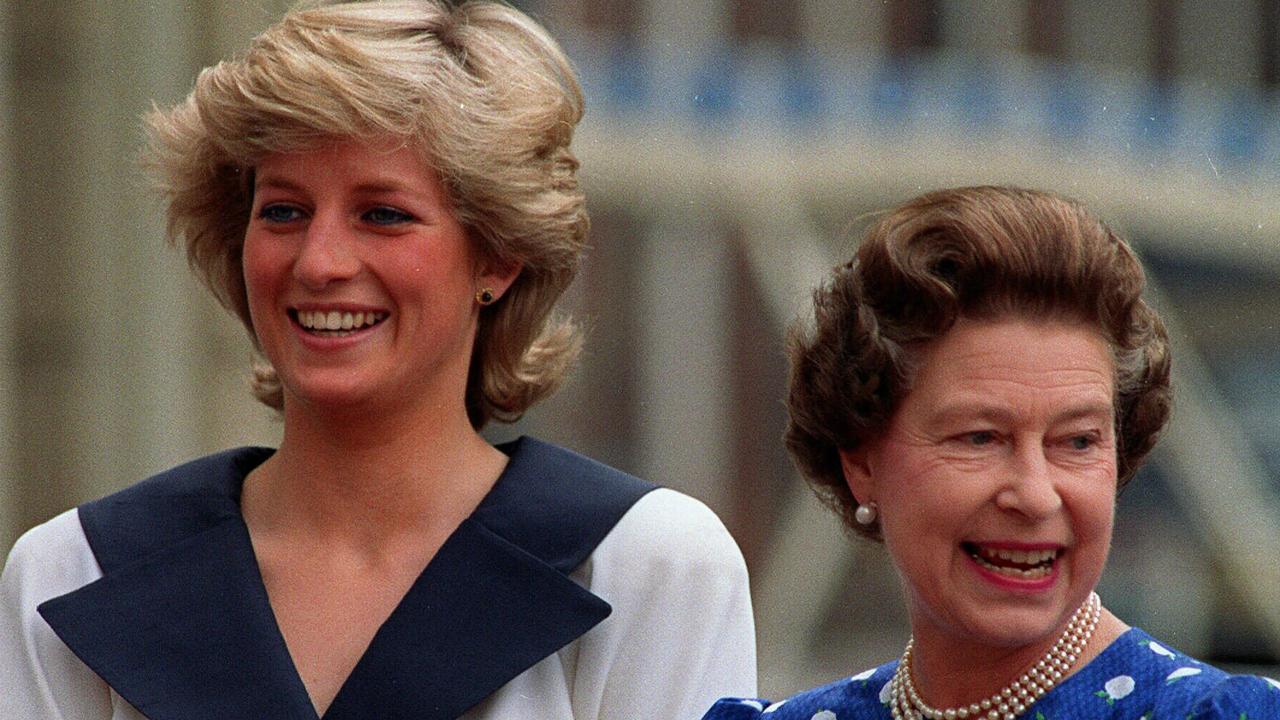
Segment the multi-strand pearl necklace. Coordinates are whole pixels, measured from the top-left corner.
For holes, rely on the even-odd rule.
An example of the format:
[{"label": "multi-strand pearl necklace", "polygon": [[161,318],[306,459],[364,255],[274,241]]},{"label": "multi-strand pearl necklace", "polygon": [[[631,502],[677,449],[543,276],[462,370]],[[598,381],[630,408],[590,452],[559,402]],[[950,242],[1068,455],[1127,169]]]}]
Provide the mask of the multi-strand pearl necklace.
[{"label": "multi-strand pearl necklace", "polygon": [[968,718],[994,720],[1014,720],[1054,686],[1065,674],[1081,655],[1097,625],[1101,612],[1101,603],[1097,593],[1091,593],[1089,597],[1074,613],[1066,629],[1046,655],[1015,681],[991,696],[978,702],[954,708],[936,709],[925,703],[916,690],[911,675],[913,639],[909,641],[896,671],[890,682],[890,707],[894,720],[918,720],[923,717],[932,720],[964,720]]}]

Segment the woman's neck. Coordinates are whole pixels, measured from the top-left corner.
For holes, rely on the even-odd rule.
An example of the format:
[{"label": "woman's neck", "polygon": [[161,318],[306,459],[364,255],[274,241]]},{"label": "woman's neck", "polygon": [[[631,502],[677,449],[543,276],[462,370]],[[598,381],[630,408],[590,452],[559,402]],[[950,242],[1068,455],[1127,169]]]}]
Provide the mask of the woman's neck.
[{"label": "woman's neck", "polygon": [[[1057,640],[1063,627],[1043,642],[1019,648],[1002,648],[964,642],[932,634],[917,635],[914,639],[911,667],[916,688],[930,705],[942,709],[964,705],[986,698],[1012,683],[1045,655]],[[1096,629],[1089,642],[1063,679],[1082,668],[1129,628],[1103,607]]]},{"label": "woman's neck", "polygon": [[246,519],[257,535],[304,535],[320,540],[338,542],[377,553],[391,546],[395,537],[447,534],[473,511],[504,469],[507,457],[487,443],[471,426],[461,403],[447,412],[378,412],[349,409],[326,413],[286,406],[284,435],[279,450],[247,478],[241,503]]}]

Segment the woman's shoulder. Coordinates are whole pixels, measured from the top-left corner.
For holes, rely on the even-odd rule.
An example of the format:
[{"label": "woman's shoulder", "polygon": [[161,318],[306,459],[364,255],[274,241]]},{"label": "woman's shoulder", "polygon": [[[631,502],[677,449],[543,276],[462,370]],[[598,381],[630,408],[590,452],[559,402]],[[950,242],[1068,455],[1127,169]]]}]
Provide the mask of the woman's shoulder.
[{"label": "woman's shoulder", "polygon": [[575,578],[611,602],[616,598],[623,606],[630,603],[625,598],[655,602],[658,597],[685,608],[691,622],[711,608],[745,607],[746,616],[750,616],[748,568],[737,543],[717,516],[700,501],[669,489],[659,488],[645,495],[626,512],[575,574]]},{"label": "woman's shoulder", "polygon": [[808,690],[775,702],[761,699],[743,698],[724,698],[717,702],[704,716],[703,720],[862,720],[889,717],[888,700],[888,686],[898,663],[894,661],[849,677]]},{"label": "woman's shoulder", "polygon": [[102,577],[80,525],[78,511],[73,508],[28,531],[12,547],[0,578],[0,718],[69,717],[71,712],[76,717],[107,717],[111,700],[105,686],[54,633],[39,613],[40,606],[49,600],[80,589]]},{"label": "woman's shoulder", "polygon": [[31,612],[42,600],[71,591],[97,579],[101,575],[80,523],[78,510],[72,509],[30,529],[22,535],[10,550],[0,581],[0,591],[7,606],[24,608]]},{"label": "woman's shoulder", "polygon": [[240,447],[195,459],[156,474],[122,490],[78,507],[81,525],[104,572],[108,572],[165,547],[169,547],[230,519],[240,517],[239,498],[243,482],[248,473],[273,453],[272,448]]},{"label": "woman's shoulder", "polygon": [[1137,629],[1133,634],[1136,643],[1150,653],[1148,662],[1158,668],[1149,681],[1158,688],[1155,717],[1237,720],[1280,719],[1280,681],[1256,675],[1230,673],[1178,651]]},{"label": "woman's shoulder", "polygon": [[1194,698],[1194,702],[1184,704],[1188,709],[1186,716],[1198,719],[1249,720],[1280,719],[1280,681],[1271,678],[1254,675],[1227,674]]},{"label": "woman's shoulder", "polygon": [[[544,532],[558,528],[580,534],[584,526],[599,538],[590,555],[595,565],[611,557],[638,568],[648,560],[670,565],[709,564],[729,565],[736,569],[742,564],[740,552],[719,517],[701,501],[675,490],[661,487],[567,449],[526,436],[516,441],[498,446],[510,458],[507,469],[476,515],[480,520],[495,528],[536,511],[538,517],[530,522]],[[503,528],[502,535],[514,535]]]},{"label": "woman's shoulder", "polygon": [[272,452],[264,448],[238,448],[194,460],[157,474],[125,488],[62,513],[24,533],[10,550],[4,572],[5,593],[22,593],[24,605],[70,591],[94,581],[116,565],[122,565],[207,525],[213,519],[234,511],[242,474]]},{"label": "woman's shoulder", "polygon": [[1231,674],[1182,652],[1134,627],[1123,635],[1080,676],[1093,680],[1086,689],[1087,699],[1112,707],[1135,702],[1145,707],[1149,717],[1165,717],[1232,720],[1270,718],[1280,718],[1280,682],[1254,675]]},{"label": "woman's shoulder", "polygon": [[737,548],[720,518],[700,500],[668,488],[657,488],[637,501],[619,521],[614,531],[615,542],[628,545],[628,550],[650,553],[671,559],[684,558],[690,560],[727,553],[736,554]]}]

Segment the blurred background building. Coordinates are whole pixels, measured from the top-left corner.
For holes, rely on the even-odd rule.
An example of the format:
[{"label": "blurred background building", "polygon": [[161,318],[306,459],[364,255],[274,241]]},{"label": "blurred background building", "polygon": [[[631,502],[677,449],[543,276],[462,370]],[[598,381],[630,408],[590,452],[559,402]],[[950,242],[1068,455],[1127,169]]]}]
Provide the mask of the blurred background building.
[{"label": "blurred background building", "polygon": [[[589,109],[576,143],[593,213],[593,247],[567,304],[590,329],[588,351],[569,386],[514,427],[492,428],[493,439],[533,432],[702,499],[719,512],[742,546],[754,575],[763,692],[776,696],[866,668],[900,653],[908,631],[896,580],[879,547],[847,539],[810,496],[782,450],[785,327],[802,311],[810,288],[848,254],[867,214],[927,190],[956,184],[1011,183],[1058,191],[1082,199],[1134,241],[1153,275],[1153,297],[1176,339],[1176,419],[1143,476],[1121,497],[1115,548],[1101,591],[1116,613],[1194,655],[1274,673],[1280,657],[1280,83],[1280,1],[1267,0],[527,0],[515,3],[551,27],[580,69]],[[246,390],[250,348],[242,330],[191,280],[181,253],[163,247],[161,208],[137,169],[141,112],[182,99],[199,69],[237,51],[290,4],[282,0],[64,0],[0,3],[0,549],[51,515],[192,456],[232,445],[274,442],[280,427]]]}]

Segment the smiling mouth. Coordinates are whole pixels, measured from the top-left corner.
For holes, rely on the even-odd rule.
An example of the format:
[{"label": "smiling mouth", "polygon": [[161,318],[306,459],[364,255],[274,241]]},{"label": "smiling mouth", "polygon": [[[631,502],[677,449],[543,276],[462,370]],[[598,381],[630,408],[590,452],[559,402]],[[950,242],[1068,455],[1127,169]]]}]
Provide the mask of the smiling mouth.
[{"label": "smiling mouth", "polygon": [[342,337],[374,326],[385,320],[388,314],[384,312],[307,311],[306,311],[290,309],[289,313],[293,320],[309,334],[328,337]]},{"label": "smiling mouth", "polygon": [[1061,549],[1023,550],[990,547],[964,541],[962,547],[978,565],[990,571],[1010,578],[1030,580],[1043,579],[1052,572],[1054,564],[1061,553]]}]

